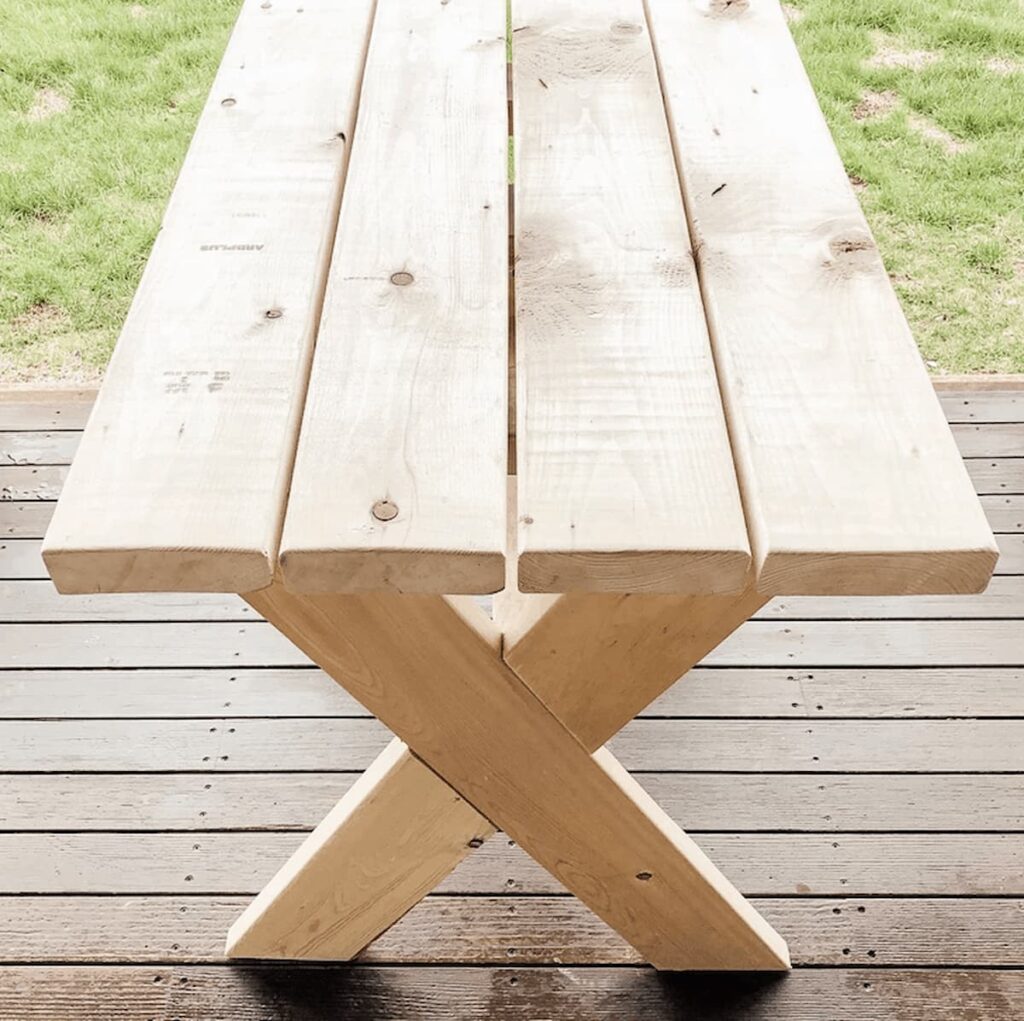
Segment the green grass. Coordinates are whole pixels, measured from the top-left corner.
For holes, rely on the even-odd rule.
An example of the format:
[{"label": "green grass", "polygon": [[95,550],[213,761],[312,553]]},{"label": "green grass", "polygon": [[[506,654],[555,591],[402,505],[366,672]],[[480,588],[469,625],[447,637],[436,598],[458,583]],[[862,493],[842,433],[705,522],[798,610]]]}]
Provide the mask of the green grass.
[{"label": "green grass", "polygon": [[[91,381],[102,371],[127,308],[236,11],[239,0],[152,0],[147,4],[93,0],[0,0],[0,382],[56,380]],[[926,360],[935,372],[1022,372],[1024,363],[1024,11],[1017,0],[789,0],[794,35]],[[880,47],[889,62],[874,60]]]},{"label": "green grass", "polygon": [[[106,363],[137,282],[236,13],[238,0],[155,0],[146,4],[95,0],[0,0],[0,382],[52,379],[87,381],[97,378]],[[59,109],[41,118],[31,113],[44,95]]]}]

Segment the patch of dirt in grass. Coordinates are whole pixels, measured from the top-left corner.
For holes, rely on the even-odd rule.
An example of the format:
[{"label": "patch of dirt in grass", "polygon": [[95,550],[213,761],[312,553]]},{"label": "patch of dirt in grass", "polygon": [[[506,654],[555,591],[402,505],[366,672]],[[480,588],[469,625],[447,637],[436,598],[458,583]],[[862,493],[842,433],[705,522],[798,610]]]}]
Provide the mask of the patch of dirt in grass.
[{"label": "patch of dirt in grass", "polygon": [[875,53],[864,62],[867,67],[878,69],[902,69],[919,70],[939,60],[940,55],[932,51],[900,48],[897,41],[882,33],[872,33],[872,41],[875,47]]},{"label": "patch of dirt in grass", "polygon": [[53,304],[44,301],[33,305],[24,312],[13,318],[10,322],[11,328],[16,331],[37,334],[45,331],[50,332],[69,328],[70,320],[65,310]]},{"label": "patch of dirt in grass", "polygon": [[1003,57],[993,57],[986,61],[985,66],[987,70],[1000,75],[1010,75],[1024,72],[1024,63]]},{"label": "patch of dirt in grass", "polygon": [[924,138],[940,145],[948,155],[952,156],[960,154],[969,150],[971,146],[967,143],[958,139],[933,122],[919,115],[913,114],[908,117],[908,123],[911,128]]},{"label": "patch of dirt in grass", "polygon": [[70,107],[70,101],[59,92],[45,86],[36,92],[33,103],[28,112],[28,120],[35,122],[42,121],[59,114],[65,113]]},{"label": "patch of dirt in grass", "polygon": [[867,187],[867,182],[857,174],[850,172],[847,175],[855,191],[860,192],[864,191]]},{"label": "patch of dirt in grass", "polygon": [[867,90],[862,95],[853,112],[854,120],[861,121],[883,117],[895,109],[899,102],[899,96],[894,92],[890,90],[879,92]]}]

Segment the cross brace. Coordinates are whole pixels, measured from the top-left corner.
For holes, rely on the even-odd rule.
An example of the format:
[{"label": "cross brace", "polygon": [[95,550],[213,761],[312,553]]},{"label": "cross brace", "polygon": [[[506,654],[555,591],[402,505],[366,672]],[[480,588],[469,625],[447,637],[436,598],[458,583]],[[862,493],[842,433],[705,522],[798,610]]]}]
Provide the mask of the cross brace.
[{"label": "cross brace", "polygon": [[233,925],[228,936],[229,957],[350,959],[410,909],[498,826],[658,968],[678,970],[784,970],[790,965],[785,943],[690,839],[602,746],[611,736],[760,607],[766,598],[750,590],[738,596],[689,597],[591,594],[508,598],[496,607],[505,634],[473,603],[448,597],[393,594],[297,595],[277,583],[244,598],[398,735]]}]

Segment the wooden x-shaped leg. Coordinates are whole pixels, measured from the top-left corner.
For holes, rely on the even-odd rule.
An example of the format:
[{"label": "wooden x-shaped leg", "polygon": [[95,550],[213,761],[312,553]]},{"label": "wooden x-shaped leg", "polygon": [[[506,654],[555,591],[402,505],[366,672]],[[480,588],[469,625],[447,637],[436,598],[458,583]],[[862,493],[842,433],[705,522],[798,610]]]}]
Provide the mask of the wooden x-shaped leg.
[{"label": "wooden x-shaped leg", "polygon": [[252,605],[399,735],[232,927],[227,946],[231,956],[345,959],[352,956],[407,911],[498,825],[658,968],[780,970],[789,966],[785,944],[704,855],[600,745],[765,602],[752,591],[737,597],[565,596],[543,601],[538,620],[537,601],[506,610],[506,641],[489,631],[490,620],[473,606],[438,596],[372,595],[296,595],[277,585],[247,596]]}]

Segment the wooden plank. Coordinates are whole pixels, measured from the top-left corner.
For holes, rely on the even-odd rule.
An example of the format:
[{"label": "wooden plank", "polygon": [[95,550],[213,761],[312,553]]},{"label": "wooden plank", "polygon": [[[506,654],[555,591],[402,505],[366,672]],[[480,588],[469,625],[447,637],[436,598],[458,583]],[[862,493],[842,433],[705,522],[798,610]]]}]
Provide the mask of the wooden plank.
[{"label": "wooden plank", "polygon": [[[413,598],[381,593],[370,596],[295,596],[278,584],[245,597],[328,673],[389,725],[400,738],[413,740],[413,753],[492,823],[502,828],[655,967],[676,970],[788,970],[790,960],[784,942],[740,896],[717,868],[603,747],[594,753],[570,732],[441,597]],[[300,933],[291,933],[289,954],[334,956],[331,938],[320,938],[311,925]],[[385,925],[395,916],[382,904]],[[358,648],[359,671],[350,666]],[[238,952],[229,934],[229,952]]]},{"label": "wooden plank", "polygon": [[95,399],[95,390],[83,390],[50,391],[33,389],[14,391],[0,391],[0,430],[7,431],[70,430],[81,430],[85,427]]},{"label": "wooden plank", "polygon": [[968,458],[964,463],[978,493],[995,495],[1010,494],[1021,495],[1024,491],[1024,457],[998,459],[988,458]]},{"label": "wooden plank", "polygon": [[[1024,834],[942,835],[721,834],[701,833],[697,842],[746,896],[1024,896]],[[0,849],[5,865],[0,881],[0,894],[187,894],[192,895],[255,894],[273,879],[278,864],[298,847],[303,837],[294,833],[132,834],[61,833],[0,834]],[[441,876],[437,892],[456,895],[565,894],[565,888],[503,834],[483,844],[448,876]],[[342,896],[349,887],[344,879],[345,861],[339,858],[335,885]]]},{"label": "wooden plank", "polygon": [[423,6],[380,0],[366,66],[359,129],[324,306],[282,539],[282,571],[290,588],[309,591],[354,591],[384,588],[439,593],[492,592],[501,588],[504,571],[508,296],[505,5],[500,0]]},{"label": "wooden plank", "polygon": [[1024,422],[1024,394],[1017,390],[1007,390],[1002,392],[939,392],[939,399],[948,421],[952,423],[1017,423]]},{"label": "wooden plank", "polygon": [[79,442],[80,433],[67,431],[59,432],[0,432],[0,464],[23,465],[64,465],[69,464]]},{"label": "wooden plank", "polygon": [[[638,773],[638,780],[674,818],[684,821],[690,834],[711,830],[851,832],[898,830],[909,832],[960,831],[983,832],[1024,831],[1024,802],[1019,775],[895,774],[852,775],[808,774],[676,774]],[[46,774],[0,775],[0,829],[38,832],[54,828],[54,819],[65,829],[199,832],[236,829],[311,830],[356,780],[348,773],[216,773],[196,772],[177,774]]]},{"label": "wooden plank", "polygon": [[43,502],[20,501],[0,501],[0,538],[26,538],[41,539],[52,515],[53,504]]},{"label": "wooden plank", "polygon": [[[1024,717],[1024,671],[1020,668],[871,669],[697,668],[643,711],[639,717],[748,718],[937,718]],[[176,717],[221,718],[228,712],[233,717],[369,717],[368,712],[317,668],[251,669],[179,669],[141,670],[0,670],[0,719],[116,719]]]},{"label": "wooden plank", "polygon": [[[1024,771],[1024,720],[731,720],[679,720],[654,718],[633,721],[609,746],[628,770],[656,770],[766,772],[941,772]],[[113,771],[229,771],[302,770],[365,770],[387,742],[387,731],[374,719],[322,719],[312,726],[307,718],[274,720],[236,718],[212,720],[0,720],[0,770],[23,772]]]},{"label": "wooden plank", "polygon": [[982,503],[991,526],[998,532],[1019,532],[1024,531],[1024,496],[1003,495],[981,496]]},{"label": "wooden plank", "polygon": [[877,1021],[881,1017],[899,1017],[901,1021],[961,1021],[964,1017],[996,1019],[1009,1018],[1013,1005],[1024,999],[1024,972],[1013,970],[926,970],[805,968],[787,977],[786,982],[768,982],[756,976],[688,976],[682,988],[649,969],[630,967],[571,968],[399,966],[198,966],[125,965],[112,967],[58,965],[50,966],[9,966],[0,973],[8,1021],[43,1021],[41,1006],[57,1003],[78,1021],[203,1021],[215,1017],[230,1017],[236,1021],[291,1021],[299,1000],[310,1017],[359,1016],[378,1021],[400,1014],[423,1021],[483,1021],[554,1017],[583,1017],[597,1021],[620,1021],[624,1018],[677,1018],[684,999],[686,1021],[722,1021],[737,1017],[750,1021]]},{"label": "wooden plank", "polygon": [[[1018,899],[900,898],[758,899],[754,902],[792,941],[795,963],[865,967],[932,966],[1018,966],[1020,903]],[[87,896],[68,898],[22,896],[0,898],[0,960],[7,962],[172,962],[221,960],[222,932],[245,901],[230,897],[149,897]],[[380,938],[360,959],[368,963],[492,963],[497,965],[547,963],[557,955],[560,964],[641,963],[635,951],[573,897],[437,897],[429,897]]]},{"label": "wooden plank", "polygon": [[39,500],[56,501],[62,489],[69,470],[65,467],[0,466],[0,501],[34,501]]},{"label": "wooden plank", "polygon": [[[861,666],[1019,666],[1024,659],[1018,622],[1012,620],[830,621],[791,621],[757,620],[745,624],[703,661],[710,666]],[[5,650],[5,667],[19,669],[65,668],[224,667],[284,667],[309,665],[309,660],[266,623],[172,622],[168,623],[140,623],[0,624],[0,646]]]},{"label": "wooden plank", "polygon": [[[122,594],[60,595],[49,580],[9,581],[0,586],[0,622],[15,622],[152,621],[249,621],[259,619],[257,614],[236,596],[227,594],[156,593],[148,594],[134,594],[129,598]],[[0,577],[7,573],[10,565],[0,540]]]},{"label": "wooden plank", "polygon": [[1012,457],[1024,455],[1024,422],[1005,424],[965,424],[952,426],[952,431],[962,457]]},{"label": "wooden plank", "polygon": [[632,591],[710,594],[742,590],[750,562],[748,544],[665,119],[641,0],[517,0],[512,9],[516,163],[516,342],[520,584],[524,591]]},{"label": "wooden plank", "polygon": [[705,5],[650,0],[647,5],[682,182],[761,590],[775,594],[849,594],[966,593],[984,589],[995,561],[994,544],[901,309],[826,126],[778,3],[773,0]]},{"label": "wooden plank", "polygon": [[372,0],[331,0],[301,9],[246,0],[219,70],[53,521],[44,551],[49,566],[61,591],[237,591],[269,583],[330,246],[333,237],[373,5]]}]

